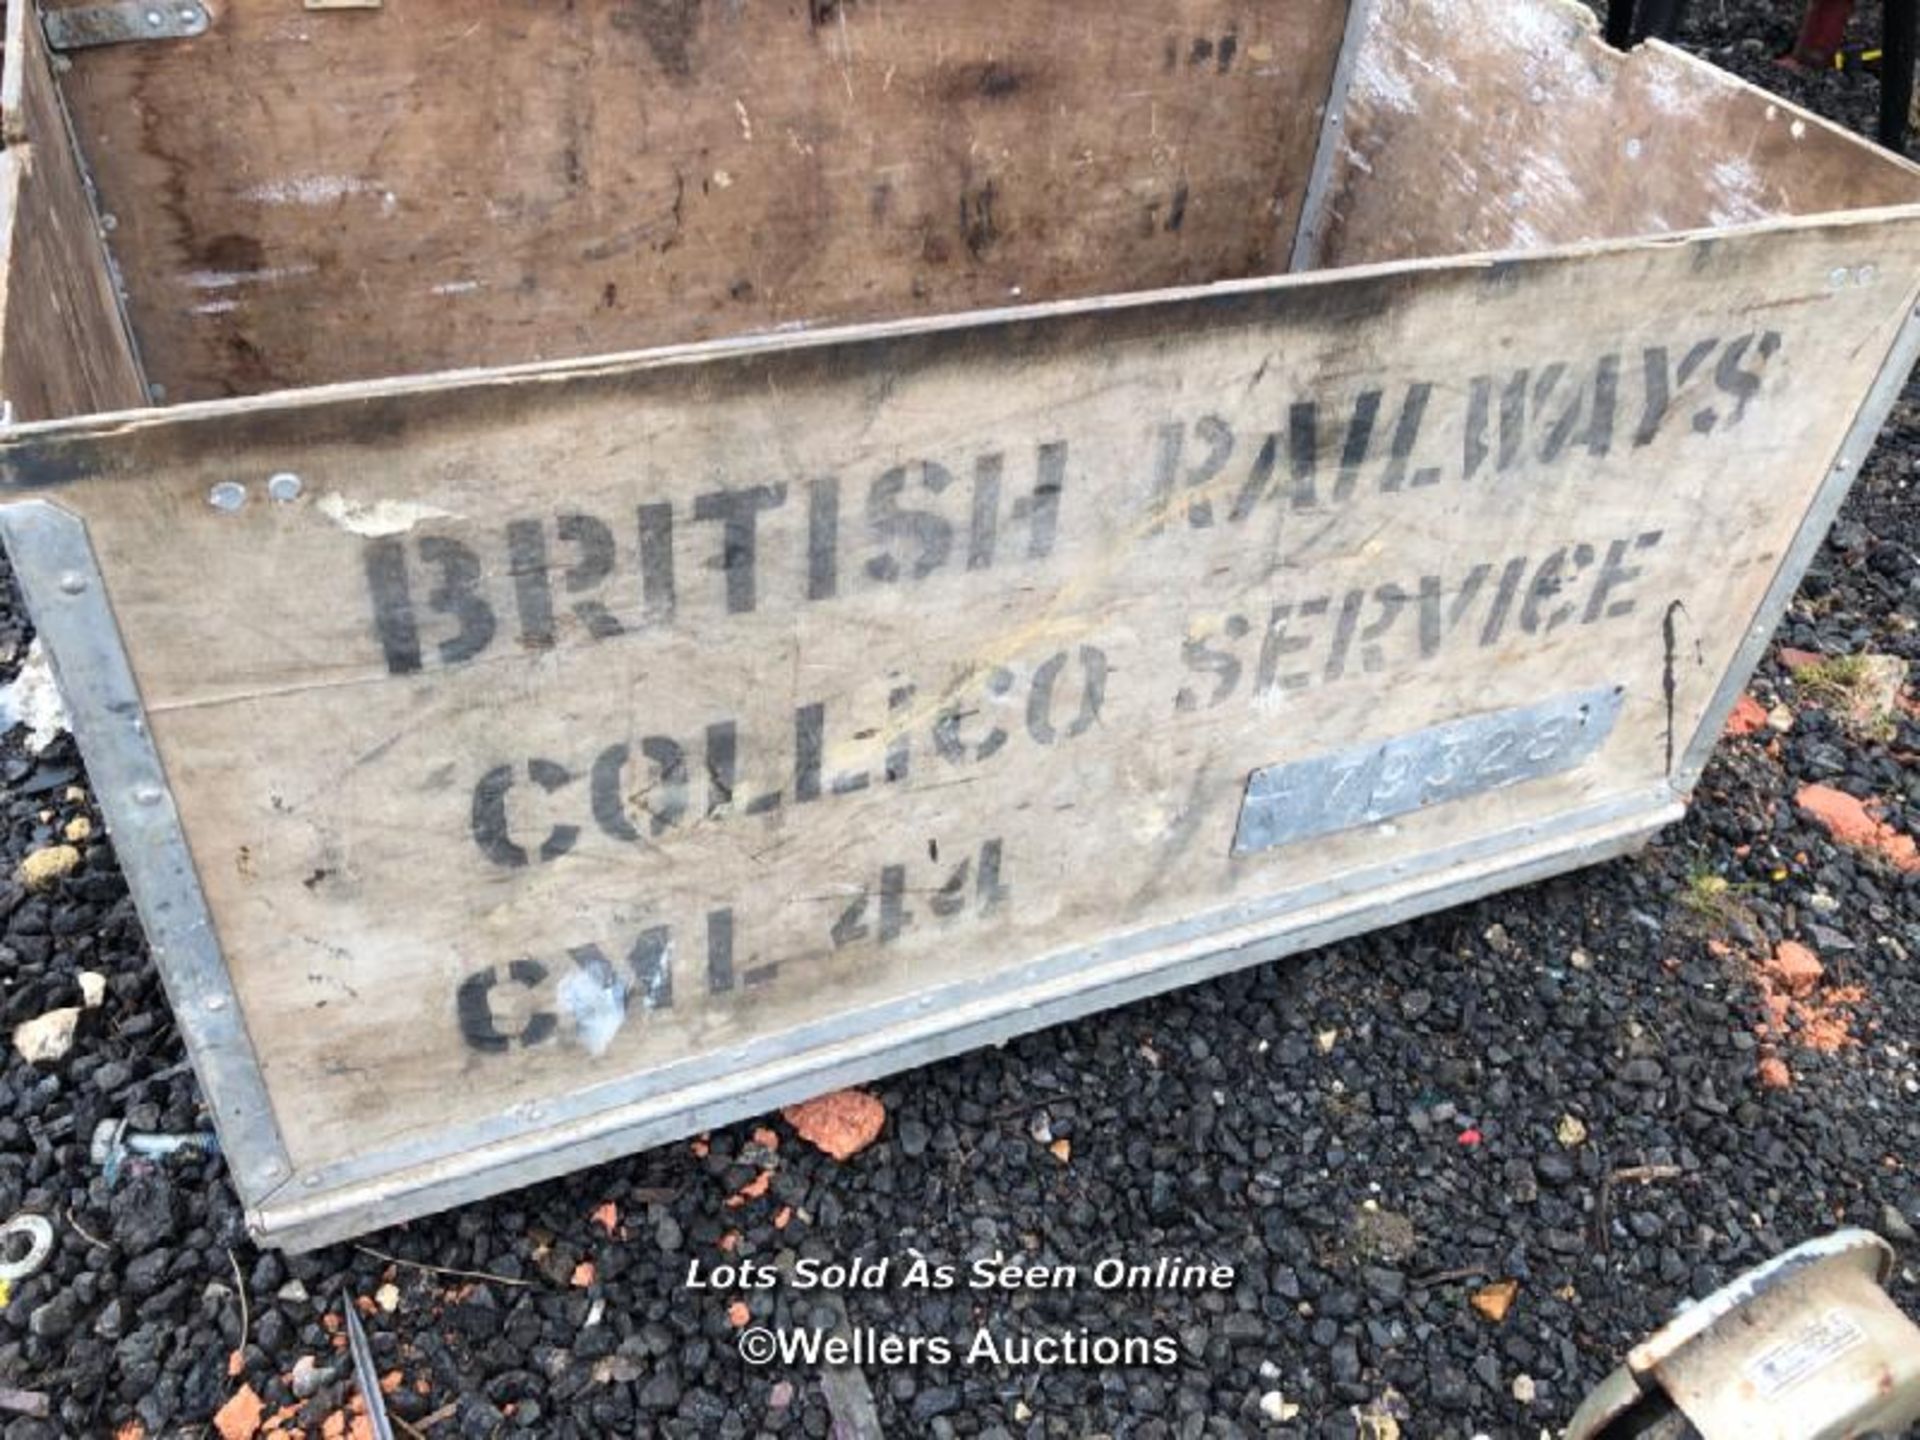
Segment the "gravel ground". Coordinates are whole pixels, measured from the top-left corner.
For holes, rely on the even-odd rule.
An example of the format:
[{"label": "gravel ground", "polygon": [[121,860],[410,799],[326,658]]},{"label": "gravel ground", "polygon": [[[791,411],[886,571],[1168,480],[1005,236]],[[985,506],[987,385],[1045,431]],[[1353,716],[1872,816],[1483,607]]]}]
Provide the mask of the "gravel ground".
[{"label": "gravel ground", "polygon": [[[731,1130],[300,1258],[255,1250],[218,1161],[175,1160],[106,1182],[88,1161],[86,1139],[99,1118],[126,1114],[138,1129],[193,1130],[203,1113],[110,848],[93,839],[78,870],[42,895],[0,888],[5,1026],[79,1000],[79,971],[103,973],[108,994],[63,1062],[30,1067],[8,1048],[0,1084],[0,1218],[27,1209],[54,1220],[54,1259],[0,1310],[0,1382],[49,1393],[53,1416],[8,1420],[6,1436],[199,1434],[244,1386],[293,1433],[347,1434],[351,1386],[337,1312],[343,1289],[360,1298],[392,1411],[422,1435],[827,1435],[849,1394],[812,1367],[748,1369],[733,1351],[742,1300],[756,1322],[804,1321],[810,1301],[788,1290],[685,1289],[687,1263],[896,1254],[960,1264],[999,1250],[1067,1264],[1178,1253],[1236,1267],[1227,1291],[848,1291],[850,1321],[908,1335],[1062,1331],[1171,1337],[1175,1363],[1141,1368],[866,1366],[881,1423],[891,1435],[1534,1435],[1557,1427],[1621,1352],[1674,1308],[1778,1250],[1844,1223],[1878,1228],[1903,1246],[1897,1298],[1920,1313],[1920,969],[1920,882],[1833,842],[1792,803],[1807,783],[1883,800],[1892,826],[1920,835],[1920,724],[1904,712],[1852,731],[1837,721],[1830,673],[1774,651],[1752,686],[1759,707],[1793,723],[1728,740],[1687,818],[1641,856],[899,1077],[874,1088],[889,1112],[882,1140],[844,1164],[813,1151],[778,1120]],[[1777,640],[1794,651],[1920,658],[1920,526],[1910,489],[1920,465],[1920,391],[1911,387]],[[1766,60],[1791,34],[1796,6],[1696,0],[1690,46],[1859,128],[1872,125],[1871,79],[1781,76]],[[70,739],[37,756],[0,753],[3,872],[82,816],[100,831]],[[1825,967],[1815,983],[1758,965],[1785,941],[1802,942]],[[0,654],[24,653],[27,623],[13,603],[0,613]],[[770,1170],[764,1196],[727,1201]]]}]

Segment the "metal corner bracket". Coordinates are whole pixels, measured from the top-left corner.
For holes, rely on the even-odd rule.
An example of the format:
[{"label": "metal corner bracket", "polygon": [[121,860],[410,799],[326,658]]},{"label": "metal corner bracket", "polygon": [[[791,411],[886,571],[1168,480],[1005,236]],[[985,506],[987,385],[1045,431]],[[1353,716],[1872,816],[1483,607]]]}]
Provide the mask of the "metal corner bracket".
[{"label": "metal corner bracket", "polygon": [[1328,196],[1343,135],[1348,92],[1359,55],[1367,42],[1376,0],[1349,0],[1342,40],[1332,74],[1294,234],[1286,274],[1295,275],[1319,269],[1326,229]]},{"label": "metal corner bracket", "polygon": [[110,3],[44,10],[40,16],[49,49],[58,52],[143,41],[193,38],[208,31],[212,16],[202,0],[116,0]]},{"label": "metal corner bracket", "polygon": [[210,916],[85,526],[79,518],[44,499],[0,503],[0,534],[30,613],[44,643],[123,872],[145,928],[174,1017],[192,1057],[237,1188],[250,1209],[288,1180],[292,1170]]}]

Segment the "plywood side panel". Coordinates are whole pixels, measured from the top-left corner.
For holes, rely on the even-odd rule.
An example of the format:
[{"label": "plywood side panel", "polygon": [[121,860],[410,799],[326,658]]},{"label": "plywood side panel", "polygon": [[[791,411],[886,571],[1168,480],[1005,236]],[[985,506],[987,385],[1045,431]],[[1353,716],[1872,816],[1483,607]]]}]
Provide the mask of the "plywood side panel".
[{"label": "plywood side panel", "polygon": [[307,12],[278,0],[231,0],[200,40],[76,53],[67,89],[116,229],[114,242],[153,375],[176,401],[356,378],[607,352],[793,325],[912,315],[1261,274],[1284,267],[1347,9],[1344,0],[1051,0],[718,0],[633,0],[574,6],[422,0],[365,11]]},{"label": "plywood side panel", "polygon": [[120,311],[86,185],[73,151],[39,27],[25,0],[13,0],[8,9],[4,83],[0,83],[0,130],[4,131],[6,179],[11,201],[0,246],[4,251],[4,294],[0,298],[0,396],[17,422],[144,406],[146,393]]},{"label": "plywood side panel", "polygon": [[[1065,956],[1151,955],[1157,934],[1253,933],[1282,906],[1386,886],[1442,854],[1486,854],[1661,797],[1916,295],[1920,215],[1587,254],[1294,280],[1138,305],[1075,307],[939,328],[213,407],[30,436],[0,448],[0,480],[49,495],[86,521],[289,1153],[312,1191],[561,1126],[698,1068],[712,1086],[755,1055],[807,1053]],[[1253,775],[1280,808],[1267,845],[1249,845],[1244,805]],[[208,503],[218,485],[244,487],[237,509]]]},{"label": "plywood side panel", "polygon": [[1816,117],[1657,41],[1622,55],[1599,40],[1591,11],[1568,0],[1376,0],[1364,45],[1356,57],[1315,264],[1333,266],[1474,252],[1530,250],[1597,239],[1731,226],[1772,218],[1912,203],[1920,198],[1920,169]]}]

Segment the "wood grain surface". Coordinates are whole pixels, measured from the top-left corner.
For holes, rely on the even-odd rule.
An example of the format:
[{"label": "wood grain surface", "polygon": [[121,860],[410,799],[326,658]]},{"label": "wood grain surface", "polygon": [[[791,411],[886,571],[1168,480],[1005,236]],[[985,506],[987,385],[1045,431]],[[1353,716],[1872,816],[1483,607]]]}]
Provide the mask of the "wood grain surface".
[{"label": "wood grain surface", "polygon": [[6,9],[6,41],[0,65],[0,268],[0,396],[18,422],[143,406],[147,396],[109,273],[94,210],[76,159],[37,20],[25,0],[14,0]]},{"label": "wood grain surface", "polygon": [[1571,0],[1376,0],[1352,74],[1315,254],[1319,265],[1336,266],[1464,253],[1527,250],[1606,238],[1722,228],[1786,216],[1802,216],[1920,202],[1920,169],[1781,99],[1656,40],[1623,55],[1599,39],[1592,10]]},{"label": "wood grain surface", "polygon": [[785,326],[913,315],[1259,274],[1285,265],[1344,24],[1345,0],[1293,0],[1250,7],[1230,0],[966,0],[627,0],[579,6],[420,0],[368,10],[308,11],[282,0],[229,0],[201,39],[76,52],[65,86],[116,228],[112,240],[152,375],[175,401],[374,376],[601,353]]}]

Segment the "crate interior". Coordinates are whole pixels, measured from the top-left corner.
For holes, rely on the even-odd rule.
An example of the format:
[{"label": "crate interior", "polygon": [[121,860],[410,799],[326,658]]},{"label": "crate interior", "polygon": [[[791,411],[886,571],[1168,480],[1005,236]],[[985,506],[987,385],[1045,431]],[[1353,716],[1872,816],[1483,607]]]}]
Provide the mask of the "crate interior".
[{"label": "crate interior", "polygon": [[[1288,271],[1310,193],[1325,196],[1302,252],[1309,267],[1550,246],[1920,200],[1920,171],[1663,46],[1619,56],[1598,40],[1589,12],[1562,0],[1378,0],[1359,24],[1353,63],[1341,67],[1347,0],[472,0],[307,0],[221,0],[203,37],[79,49],[51,61],[95,195],[117,286],[151,393],[162,404],[385,376],[616,352],[691,340],[1245,278]],[[1324,111],[1345,96],[1315,185]]]}]

